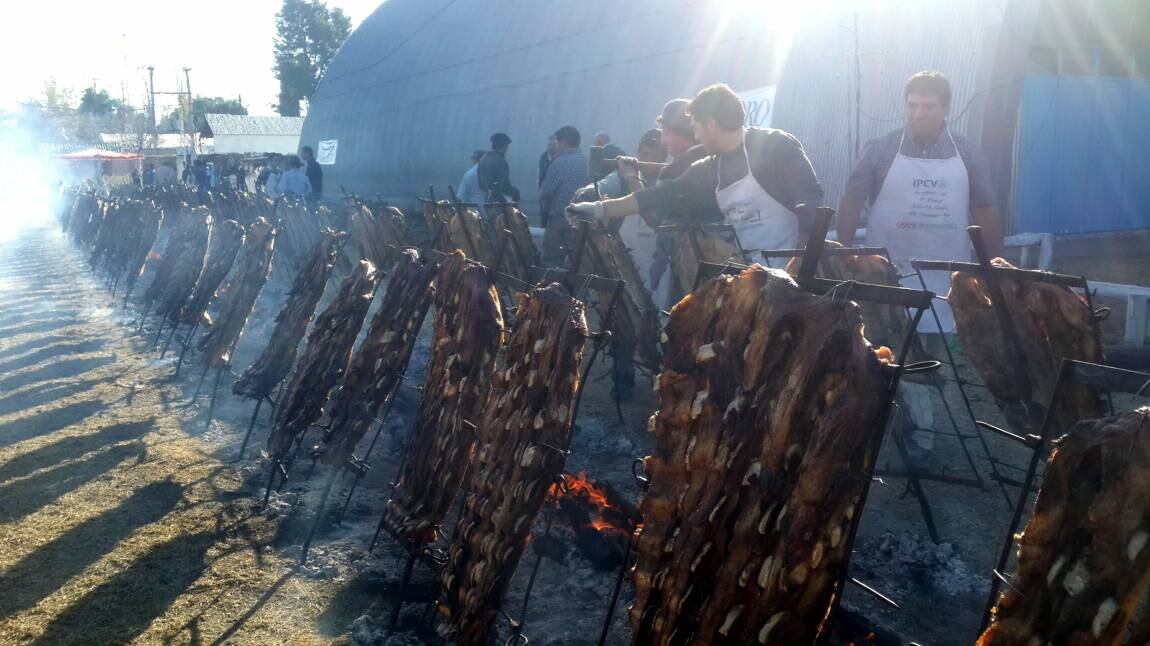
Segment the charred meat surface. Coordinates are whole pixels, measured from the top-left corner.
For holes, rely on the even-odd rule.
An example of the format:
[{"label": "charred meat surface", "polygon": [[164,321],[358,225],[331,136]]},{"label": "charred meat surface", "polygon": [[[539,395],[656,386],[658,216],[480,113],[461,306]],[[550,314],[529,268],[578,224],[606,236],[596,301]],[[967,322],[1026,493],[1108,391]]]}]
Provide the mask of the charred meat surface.
[{"label": "charred meat surface", "polygon": [[[1103,363],[1103,346],[1092,323],[1092,314],[1084,301],[1067,287],[1046,283],[1020,281],[1004,277],[999,280],[1013,326],[1016,331],[1025,365],[1017,369],[1011,360],[1012,350],[995,314],[989,291],[983,280],[968,273],[954,272],[948,301],[954,313],[958,334],[964,349],[1001,409],[1020,427],[1026,427],[1026,419],[1018,410],[1043,411],[1051,400],[1062,360],[1072,359],[1095,363]],[[1076,385],[1063,390],[1054,412],[1055,427],[1064,433],[1080,419],[1094,419],[1102,416],[1102,402],[1094,388]],[[1005,261],[997,257],[992,264],[1001,267],[1012,267]],[[1030,383],[1029,399],[1020,384]]]},{"label": "charred meat surface", "polygon": [[439,238],[436,242],[436,248],[449,253],[457,249],[462,251],[466,256],[488,267],[494,266],[494,254],[484,221],[478,212],[465,206],[455,206],[445,200],[435,205],[425,203],[425,218],[428,224],[429,235],[434,237],[439,232]]},{"label": "charred meat surface", "polygon": [[373,424],[380,409],[397,388],[410,360],[413,349],[431,302],[434,289],[432,283],[436,274],[436,264],[424,261],[415,249],[406,249],[398,254],[383,300],[371,323],[365,339],[352,360],[343,383],[331,407],[331,427],[324,439],[327,450],[324,455],[325,463],[341,464],[351,456],[359,442]]},{"label": "charred meat surface", "polygon": [[152,282],[145,291],[144,302],[148,305],[157,304],[157,311],[162,314],[167,313],[176,292],[182,292],[174,306],[178,308],[188,296],[202,269],[212,226],[212,216],[202,207],[194,207],[184,214],[178,227],[171,235],[158,265]]},{"label": "charred meat surface", "polygon": [[203,269],[194,286],[190,295],[180,311],[180,321],[186,324],[194,324],[199,322],[216,291],[230,272],[244,240],[244,228],[234,220],[223,220],[214,226],[211,235]]},{"label": "charred meat surface", "polygon": [[396,260],[401,252],[401,248],[406,244],[405,221],[401,211],[393,207],[388,207],[375,211],[363,204],[358,204],[348,209],[349,229],[352,239],[360,250],[361,257],[370,261],[382,270],[390,270],[392,262]]},{"label": "charred meat surface", "polygon": [[[629,252],[623,242],[617,237],[600,228],[587,229],[587,237],[580,261],[579,271],[607,278],[624,281],[624,288],[611,315],[609,328],[615,337],[627,346],[637,348],[640,361],[652,370],[657,370],[663,358],[658,346],[660,333],[657,308],[650,293],[641,279]],[[605,320],[614,294],[599,292],[598,299],[600,320]]]},{"label": "charred meat surface", "polygon": [[[852,256],[842,255],[825,255],[820,259],[817,276],[840,282],[853,281],[861,283],[900,287],[898,269],[884,257],[879,255]],[[870,302],[860,302],[859,306],[865,328],[864,336],[876,347],[883,346],[896,350],[901,347],[911,321],[904,308]],[[786,268],[787,273],[797,278],[802,259],[797,257],[787,263]],[[842,248],[840,243],[828,240],[823,243],[827,249]]]},{"label": "charred meat surface", "polygon": [[1057,442],[1031,516],[1019,542],[1017,572],[994,610],[994,621],[977,643],[981,646],[1023,646],[1031,644],[1144,644],[1144,640],[1127,641],[1127,630],[1134,624],[1134,634],[1145,636],[1145,623],[1135,615],[1150,577],[1150,444],[1146,440],[1150,427],[1150,407],[1112,417],[1080,422]]},{"label": "charred meat surface", "polygon": [[212,244],[211,241],[214,236],[215,222],[208,210],[198,206],[192,214],[191,220],[196,222],[197,226],[192,232],[193,236],[180,248],[179,253],[175,258],[166,284],[156,306],[156,314],[168,320],[178,321],[183,307],[192,296],[194,289],[204,270],[208,251]]},{"label": "charred meat surface", "polygon": [[218,297],[220,311],[209,332],[201,340],[199,345],[206,366],[219,368],[230,364],[232,352],[242,333],[247,320],[270,272],[275,249],[276,231],[265,219],[259,218],[248,229],[237,263],[237,268],[224,293]]},{"label": "charred meat surface", "polygon": [[517,295],[519,305],[516,324],[491,381],[491,386],[481,410],[463,514],[458,523],[441,578],[440,633],[459,644],[485,644],[508,585],[524,549],[533,521],[552,485],[561,474],[570,440],[572,407],[579,385],[581,364],[587,331],[583,305],[566,294],[557,284]]},{"label": "charred meat surface", "polygon": [[486,268],[456,252],[441,262],[436,280],[436,313],[433,352],[427,372],[415,428],[401,475],[386,512],[388,522],[394,532],[411,542],[430,542],[446,515],[464,477],[473,448],[479,406],[486,391],[501,340],[503,321],[498,298]]},{"label": "charred meat surface", "polygon": [[689,229],[678,231],[675,235],[675,253],[672,260],[672,269],[680,286],[688,292],[695,288],[700,262],[723,264],[729,262],[744,263],[745,259],[736,246],[732,236],[723,233]]},{"label": "charred meat surface", "polygon": [[531,235],[527,218],[517,206],[512,204],[505,204],[498,207],[494,220],[496,247],[503,249],[503,256],[499,265],[500,270],[528,283],[531,278],[531,268],[541,265],[540,255]]},{"label": "charred meat surface", "polygon": [[273,433],[269,438],[269,449],[274,456],[281,457],[289,452],[294,441],[305,433],[309,427],[321,417],[330,395],[348,366],[353,345],[372,301],[380,275],[369,261],[360,261],[353,272],[344,280],[336,297],[318,317],[308,338],[307,346],[280,403],[277,407]]},{"label": "charred meat surface", "polygon": [[861,334],[857,306],[847,301],[816,297],[800,289],[786,273],[755,267],[710,281],[674,306],[667,328],[667,352],[657,386],[661,406],[649,423],[655,437],[655,453],[645,459],[651,486],[639,505],[645,522],[637,541],[638,562],[632,574],[636,595],[631,612],[634,644],[670,644],[694,634],[695,644],[813,643],[833,602],[864,487],[873,470],[889,393],[890,377]]},{"label": "charred meat surface", "polygon": [[273,391],[287,376],[294,364],[300,342],[303,338],[329,280],[339,248],[340,235],[328,230],[315,246],[308,262],[296,276],[284,306],[276,317],[275,326],[268,343],[261,355],[239,378],[233,386],[233,394],[257,400],[270,396]]},{"label": "charred meat surface", "polygon": [[146,264],[148,255],[155,244],[164,220],[164,208],[148,202],[142,210],[140,225],[137,235],[133,236],[131,249],[127,258],[126,268],[125,296],[130,296]]}]

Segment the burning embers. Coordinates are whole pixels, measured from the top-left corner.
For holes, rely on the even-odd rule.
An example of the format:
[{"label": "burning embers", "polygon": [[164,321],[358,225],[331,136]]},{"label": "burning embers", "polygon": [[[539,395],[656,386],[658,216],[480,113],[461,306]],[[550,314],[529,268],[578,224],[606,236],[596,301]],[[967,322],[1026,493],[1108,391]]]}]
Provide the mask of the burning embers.
[{"label": "burning embers", "polygon": [[[608,484],[589,480],[583,471],[576,475],[566,473],[562,474],[558,483],[552,485],[549,495],[555,504],[555,512],[560,520],[558,534],[569,530],[574,543],[581,555],[597,569],[613,569],[620,565],[627,549],[627,543],[633,534],[642,524],[639,510]],[[539,548],[538,552],[552,551],[551,556],[564,556],[567,550],[559,548],[560,554],[555,554],[556,546],[552,545]]]}]

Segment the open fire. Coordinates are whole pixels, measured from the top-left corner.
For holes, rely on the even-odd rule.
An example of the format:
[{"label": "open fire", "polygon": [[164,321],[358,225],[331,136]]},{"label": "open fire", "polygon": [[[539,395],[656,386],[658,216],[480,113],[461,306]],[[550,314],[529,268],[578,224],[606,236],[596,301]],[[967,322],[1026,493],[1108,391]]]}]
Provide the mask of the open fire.
[{"label": "open fire", "polygon": [[562,474],[562,483],[553,485],[549,493],[556,506],[557,526],[566,528],[572,536],[575,545],[584,558],[588,559],[598,569],[613,569],[621,563],[631,536],[642,524],[639,510],[608,484],[588,479],[584,471],[577,474]]}]

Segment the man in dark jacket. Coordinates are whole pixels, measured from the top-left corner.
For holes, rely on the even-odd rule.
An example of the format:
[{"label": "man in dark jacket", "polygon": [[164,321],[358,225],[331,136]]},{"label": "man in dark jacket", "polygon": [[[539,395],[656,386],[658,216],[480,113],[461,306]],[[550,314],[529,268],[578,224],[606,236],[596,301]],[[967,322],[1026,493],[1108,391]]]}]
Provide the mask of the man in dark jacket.
[{"label": "man in dark jacket", "polygon": [[479,163],[477,171],[480,190],[486,192],[489,201],[495,202],[508,201],[518,202],[520,198],[520,191],[510,182],[509,167],[506,157],[507,152],[511,143],[511,139],[506,133],[495,133],[490,138],[492,149],[485,154]]},{"label": "man in dark jacket", "polygon": [[[697,221],[724,222],[733,227],[744,250],[795,248],[799,241],[799,224],[796,209],[799,205],[816,206],[822,202],[823,191],[801,144],[795,137],[781,130],[744,128],[745,110],[737,95],[727,85],[717,84],[704,89],[687,106],[696,137],[708,153],[707,157],[694,163],[680,177],[624,198],[572,205],[567,212],[577,218],[613,219],[651,210],[666,214],[681,214]],[[637,173],[634,163],[620,162],[621,175]]]},{"label": "man in dark jacket", "polygon": [[303,146],[300,151],[300,158],[304,165],[305,169],[305,173],[311,185],[312,191],[307,197],[308,202],[318,202],[323,193],[323,172],[321,167],[315,159],[314,150],[309,146]]}]

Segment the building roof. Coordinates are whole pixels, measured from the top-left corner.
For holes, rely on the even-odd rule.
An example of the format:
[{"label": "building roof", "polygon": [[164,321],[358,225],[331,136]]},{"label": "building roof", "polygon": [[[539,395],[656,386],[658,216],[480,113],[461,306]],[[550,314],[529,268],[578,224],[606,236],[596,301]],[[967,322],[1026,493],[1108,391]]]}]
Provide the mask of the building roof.
[{"label": "building roof", "polygon": [[[100,144],[108,145],[110,149],[127,150],[134,150],[142,138],[145,148],[150,148],[151,135],[144,135],[141,139],[140,135],[119,133],[99,133]],[[157,142],[156,149],[178,149],[190,145],[184,135],[176,133],[157,134]]]},{"label": "building roof", "polygon": [[143,159],[144,155],[137,153],[122,153],[91,148],[70,153],[58,155],[58,159],[73,161],[126,161]]},{"label": "building roof", "polygon": [[489,135],[504,131],[514,140],[509,158],[513,183],[522,190],[524,205],[535,204],[537,160],[550,134],[563,125],[577,126],[588,146],[593,133],[605,130],[625,149],[632,150],[669,98],[689,97],[710,83],[724,82],[740,93],[777,86],[771,126],[792,132],[803,142],[826,189],[828,205],[837,205],[858,145],[903,124],[902,83],[917,70],[938,68],[953,82],[957,127],[978,142],[983,102],[994,84],[990,81],[1004,36],[1015,43],[1013,52],[1025,52],[1030,43],[1003,32],[1003,7],[1033,6],[1040,0],[892,0],[882,3],[858,3],[857,31],[853,12],[820,10],[796,30],[754,4],[721,0],[554,0],[546,3],[535,0],[386,0],[344,43],[309,102],[302,142],[339,140],[339,160],[325,171],[331,183],[398,202],[410,201],[431,183],[438,187],[458,183],[475,148],[486,148]]},{"label": "building roof", "polygon": [[304,123],[304,117],[259,116],[220,114],[209,113],[204,115],[210,129],[215,137],[232,135],[237,136],[255,135],[264,136],[284,136],[299,137]]}]

